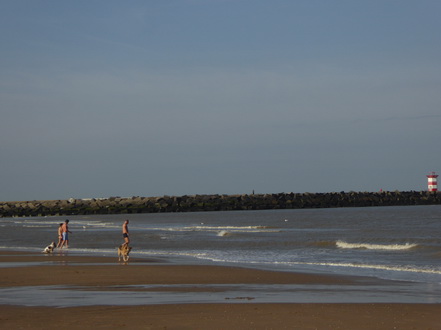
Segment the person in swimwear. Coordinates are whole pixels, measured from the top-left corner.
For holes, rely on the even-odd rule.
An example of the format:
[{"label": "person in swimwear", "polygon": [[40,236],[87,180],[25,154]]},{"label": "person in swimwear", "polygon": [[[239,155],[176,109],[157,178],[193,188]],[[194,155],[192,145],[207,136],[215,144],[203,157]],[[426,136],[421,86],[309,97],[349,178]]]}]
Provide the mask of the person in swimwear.
[{"label": "person in swimwear", "polygon": [[62,229],[63,223],[61,223],[59,224],[58,233],[58,241],[57,248],[60,248],[62,244],[63,240],[63,233]]},{"label": "person in swimwear", "polygon": [[123,245],[124,245],[128,246],[130,241],[129,236],[129,232],[128,228],[129,220],[125,220],[125,221],[122,226],[122,233],[124,241]]},{"label": "person in swimwear", "polygon": [[70,233],[72,233],[73,232],[69,231],[68,226],[69,221],[70,220],[66,219],[64,224],[62,226],[62,243],[60,247],[61,249],[65,244],[67,249],[68,247],[68,240],[69,242],[68,235]]}]

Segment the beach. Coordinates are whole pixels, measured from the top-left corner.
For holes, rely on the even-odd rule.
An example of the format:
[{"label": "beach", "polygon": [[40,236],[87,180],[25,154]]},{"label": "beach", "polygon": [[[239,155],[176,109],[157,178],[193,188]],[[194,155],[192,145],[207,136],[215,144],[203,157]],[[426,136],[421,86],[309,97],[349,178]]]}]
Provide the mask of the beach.
[{"label": "beach", "polygon": [[[85,297],[69,305],[58,304],[46,304],[44,299],[51,299],[50,295],[36,298],[31,297],[20,304],[3,302],[0,308],[0,328],[44,329],[53,328],[86,329],[101,328],[160,329],[438,329],[441,322],[441,304],[387,303],[257,303],[254,290],[247,291],[250,286],[292,285],[325,287],[355,285],[361,280],[356,277],[327,274],[316,274],[262,270],[243,267],[234,267],[218,265],[180,264],[161,259],[147,258],[133,258],[126,264],[117,262],[116,258],[109,257],[68,255],[45,255],[34,253],[1,251],[0,256],[1,277],[0,289],[32,292],[34,288],[39,289],[44,288],[56,292],[66,290],[67,294],[79,292]],[[158,300],[156,304],[136,300],[130,303],[119,303],[118,294],[131,295],[140,292],[161,296],[177,292],[186,294],[187,303]],[[87,303],[87,292],[102,292],[117,297],[101,305]],[[219,294],[220,290],[224,298],[217,303],[192,302],[191,296]],[[241,294],[235,295],[228,291],[230,287],[242,287]]]}]

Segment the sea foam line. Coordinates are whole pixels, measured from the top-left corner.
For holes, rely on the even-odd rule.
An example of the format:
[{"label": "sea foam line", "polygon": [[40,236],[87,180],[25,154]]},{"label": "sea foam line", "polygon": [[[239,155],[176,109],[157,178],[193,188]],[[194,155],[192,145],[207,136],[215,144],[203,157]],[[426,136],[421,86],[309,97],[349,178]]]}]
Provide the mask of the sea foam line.
[{"label": "sea foam line", "polygon": [[159,227],[147,228],[147,230],[163,231],[174,232],[190,232],[188,231],[197,232],[219,232],[226,231],[238,233],[241,232],[247,233],[251,233],[266,232],[264,233],[280,232],[280,229],[276,229],[275,227],[261,226],[188,226],[184,227]]},{"label": "sea foam line", "polygon": [[224,259],[220,258],[201,255],[202,256],[196,256],[201,259],[210,260],[214,262],[221,262],[243,264],[277,265],[291,266],[300,265],[315,266],[338,267],[350,268],[369,269],[402,272],[420,273],[431,274],[437,274],[441,275],[441,269],[437,269],[417,268],[409,266],[392,266],[373,264],[366,264],[344,263],[330,263],[298,262],[275,262],[255,261],[233,260]]},{"label": "sea foam line", "polygon": [[406,250],[411,249],[417,247],[417,244],[412,244],[408,243],[404,244],[389,244],[391,245],[383,244],[379,244],[357,243],[348,243],[340,240],[336,242],[336,246],[339,248],[346,249],[359,249],[380,250]]},{"label": "sea foam line", "polygon": [[293,263],[291,264],[308,265],[323,266],[340,267],[344,267],[359,268],[366,269],[385,270],[390,271],[407,272],[418,273],[437,274],[441,274],[441,269],[436,269],[416,268],[409,266],[389,266],[385,265],[367,264],[343,263],[312,263],[302,262],[300,263]]}]

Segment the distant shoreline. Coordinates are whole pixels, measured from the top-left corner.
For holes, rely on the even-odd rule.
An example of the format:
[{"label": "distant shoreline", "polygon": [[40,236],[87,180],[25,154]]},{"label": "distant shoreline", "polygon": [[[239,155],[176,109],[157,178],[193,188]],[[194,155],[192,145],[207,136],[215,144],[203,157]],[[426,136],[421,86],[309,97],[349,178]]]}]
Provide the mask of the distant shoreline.
[{"label": "distant shoreline", "polygon": [[324,193],[287,193],[265,194],[217,195],[194,195],[151,197],[118,197],[58,200],[0,202],[0,217],[48,216],[67,215],[116,214],[154,213],[173,212],[191,212],[214,211],[286,209],[332,208],[351,207],[390,206],[431,205],[441,205],[441,194],[436,192],[420,191],[410,191],[406,192],[394,191],[384,191],[380,192],[346,192]]}]

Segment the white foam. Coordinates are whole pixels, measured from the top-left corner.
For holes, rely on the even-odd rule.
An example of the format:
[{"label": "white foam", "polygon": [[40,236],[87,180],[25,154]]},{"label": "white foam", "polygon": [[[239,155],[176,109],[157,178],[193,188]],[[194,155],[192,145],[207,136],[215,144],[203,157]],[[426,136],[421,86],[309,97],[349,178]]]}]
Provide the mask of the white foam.
[{"label": "white foam", "polygon": [[359,268],[366,269],[385,270],[390,271],[407,272],[418,273],[437,274],[441,274],[441,269],[420,268],[409,266],[393,266],[373,264],[366,264],[344,263],[311,263],[305,262],[303,263],[298,263],[296,264],[310,265],[323,266],[338,267],[342,267]]},{"label": "white foam", "polygon": [[408,243],[404,244],[380,244],[358,243],[349,243],[342,241],[337,241],[336,244],[337,247],[343,249],[359,249],[380,250],[406,250],[411,249],[417,247],[417,244],[412,244]]},{"label": "white foam", "polygon": [[263,226],[186,226],[184,227],[160,227],[148,228],[148,230],[164,231],[187,232],[185,231],[214,232],[226,231],[235,232],[244,232],[253,233],[264,232],[268,233],[275,232],[281,232],[273,227]]},{"label": "white foam", "polygon": [[411,266],[384,265],[374,264],[366,264],[346,263],[306,262],[301,262],[273,261],[275,262],[237,260],[228,258],[222,258],[214,256],[202,255],[198,256],[198,258],[203,259],[210,260],[214,262],[221,262],[234,263],[249,264],[272,265],[297,266],[295,265],[316,266],[334,267],[351,268],[363,269],[378,270],[388,271],[403,272],[416,273],[427,274],[437,274],[441,275],[441,269],[415,267]]},{"label": "white foam", "polygon": [[[65,222],[62,220],[58,220],[36,219],[28,220],[30,219],[24,219],[22,220],[14,221],[14,224],[20,225],[26,228],[47,228],[54,227],[58,228],[59,224]],[[75,221],[70,221],[69,226],[71,228],[78,228],[78,227],[82,228],[86,227],[87,228],[119,228],[121,227],[109,222],[96,221],[84,220],[73,220]]]}]

